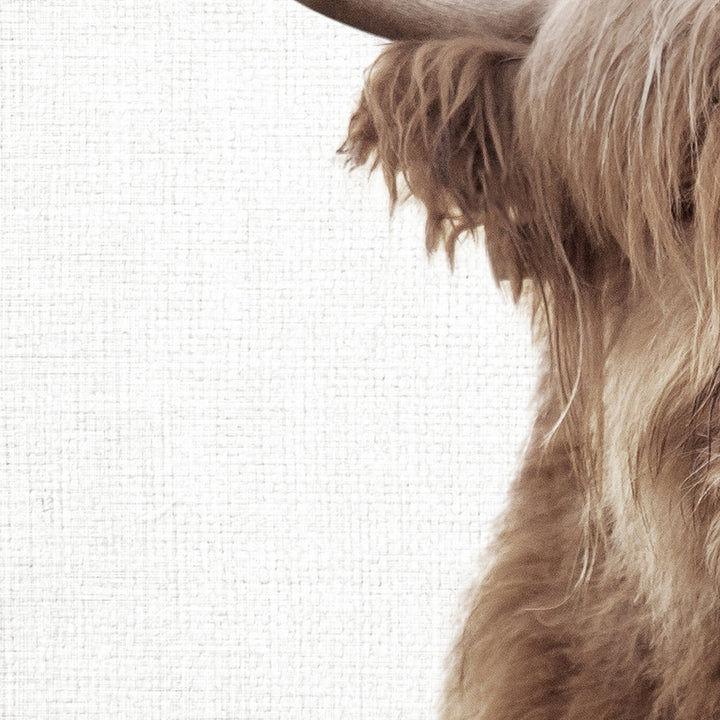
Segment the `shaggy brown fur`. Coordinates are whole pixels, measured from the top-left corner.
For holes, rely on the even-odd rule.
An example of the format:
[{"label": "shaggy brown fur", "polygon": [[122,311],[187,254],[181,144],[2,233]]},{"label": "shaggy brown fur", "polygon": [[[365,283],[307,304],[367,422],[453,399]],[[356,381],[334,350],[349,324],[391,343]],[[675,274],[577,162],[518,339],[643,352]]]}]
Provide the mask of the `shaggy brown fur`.
[{"label": "shaggy brown fur", "polygon": [[427,207],[427,246],[431,251],[443,243],[451,257],[457,237],[482,225],[495,276],[532,301],[534,337],[548,350],[533,438],[483,578],[472,594],[466,623],[454,653],[443,710],[445,720],[720,719],[720,401],[720,3],[705,0],[563,0],[549,7],[535,38],[491,35],[390,45],[371,69],[344,148],[356,165],[374,157],[384,172],[394,201],[398,200],[398,176]]}]

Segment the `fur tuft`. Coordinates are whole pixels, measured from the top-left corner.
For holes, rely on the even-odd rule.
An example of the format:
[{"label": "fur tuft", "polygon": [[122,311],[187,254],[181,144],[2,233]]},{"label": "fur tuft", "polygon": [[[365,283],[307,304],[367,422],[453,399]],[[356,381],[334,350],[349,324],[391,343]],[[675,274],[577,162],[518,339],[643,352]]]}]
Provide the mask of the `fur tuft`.
[{"label": "fur tuft", "polygon": [[[456,240],[464,233],[484,225],[487,233],[503,237],[514,224],[522,203],[522,193],[515,172],[513,137],[512,91],[519,60],[527,51],[527,46],[498,38],[486,39],[467,38],[450,41],[396,43],[388,47],[370,70],[359,108],[351,119],[348,139],[342,148],[353,165],[365,164],[374,154],[373,167],[381,166],[394,204],[401,198],[398,177],[402,176],[409,192],[420,200],[427,209],[426,244],[429,253],[443,244],[452,263]],[[517,269],[518,259],[502,255],[497,258],[505,264],[499,274]]]}]

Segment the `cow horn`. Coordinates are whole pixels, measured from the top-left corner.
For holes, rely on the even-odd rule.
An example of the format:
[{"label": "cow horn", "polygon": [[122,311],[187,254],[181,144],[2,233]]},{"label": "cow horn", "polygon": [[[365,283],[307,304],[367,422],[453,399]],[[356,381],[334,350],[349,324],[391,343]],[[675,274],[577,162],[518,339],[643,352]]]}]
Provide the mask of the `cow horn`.
[{"label": "cow horn", "polygon": [[472,35],[479,32],[493,34],[509,40],[529,40],[534,37],[549,0],[297,0],[302,4],[328,17],[369,33],[392,40],[413,39],[442,39]]}]

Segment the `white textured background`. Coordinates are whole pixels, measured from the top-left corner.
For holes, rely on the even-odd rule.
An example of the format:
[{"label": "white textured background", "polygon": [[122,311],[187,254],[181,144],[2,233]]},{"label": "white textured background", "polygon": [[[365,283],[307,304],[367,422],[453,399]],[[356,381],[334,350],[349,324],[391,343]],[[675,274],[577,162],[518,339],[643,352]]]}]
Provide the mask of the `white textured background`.
[{"label": "white textured background", "polygon": [[523,321],[492,285],[481,246],[462,246],[453,276],[443,257],[425,259],[420,212],[404,208],[390,224],[382,182],[359,171],[349,175],[334,154],[379,41],[324,20],[289,1],[3,0],[0,13],[0,718],[362,719],[431,718],[459,608],[527,429],[533,365]]}]

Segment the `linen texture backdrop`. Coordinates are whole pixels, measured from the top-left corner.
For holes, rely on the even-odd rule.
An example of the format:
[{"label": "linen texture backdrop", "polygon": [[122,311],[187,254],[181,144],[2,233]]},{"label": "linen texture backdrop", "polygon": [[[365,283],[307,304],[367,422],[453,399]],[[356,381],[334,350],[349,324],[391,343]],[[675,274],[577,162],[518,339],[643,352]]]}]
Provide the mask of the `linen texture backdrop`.
[{"label": "linen texture backdrop", "polygon": [[292,2],[5,0],[0,7],[0,718],[353,719],[431,717],[460,606],[527,431],[533,372],[525,321],[492,285],[481,244],[463,243],[452,275],[443,256],[425,258],[419,209],[403,207],[390,223],[382,179],[348,171],[334,153],[380,41],[322,19]]}]

